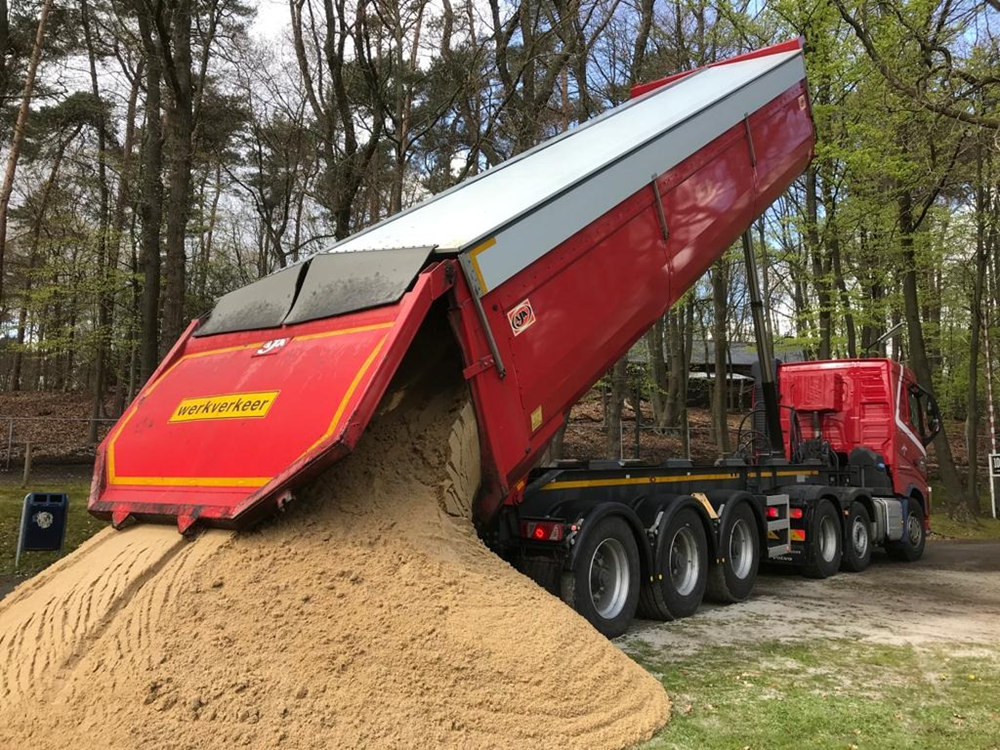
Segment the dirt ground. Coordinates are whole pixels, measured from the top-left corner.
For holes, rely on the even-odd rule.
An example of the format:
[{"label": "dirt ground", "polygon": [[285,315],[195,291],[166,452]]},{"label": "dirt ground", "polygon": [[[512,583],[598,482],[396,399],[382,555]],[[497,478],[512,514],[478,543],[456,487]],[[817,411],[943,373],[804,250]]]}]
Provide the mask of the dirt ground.
[{"label": "dirt ground", "polygon": [[672,623],[638,621],[620,642],[627,652],[631,645],[679,655],[691,654],[707,646],[755,644],[765,640],[804,642],[813,639],[843,638],[878,644],[925,646],[952,644],[995,646],[1000,643],[1000,542],[929,541],[923,559],[916,563],[898,563],[877,551],[871,567],[861,574],[843,573],[824,581],[806,579],[790,571],[762,573],[749,601],[730,606],[704,604],[695,617]]}]

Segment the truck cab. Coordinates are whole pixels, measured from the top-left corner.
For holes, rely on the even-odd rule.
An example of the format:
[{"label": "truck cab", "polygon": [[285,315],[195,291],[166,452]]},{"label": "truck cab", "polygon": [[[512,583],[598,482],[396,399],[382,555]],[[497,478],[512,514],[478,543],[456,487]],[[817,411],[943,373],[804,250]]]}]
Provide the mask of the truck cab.
[{"label": "truck cab", "polygon": [[778,389],[780,394],[781,418],[788,460],[792,462],[820,458],[841,468],[871,460],[886,473],[896,496],[915,499],[922,506],[926,526],[929,518],[930,490],[927,479],[927,447],[940,429],[940,415],[932,395],[918,385],[912,372],[900,363],[884,358],[782,363],[778,369]]}]

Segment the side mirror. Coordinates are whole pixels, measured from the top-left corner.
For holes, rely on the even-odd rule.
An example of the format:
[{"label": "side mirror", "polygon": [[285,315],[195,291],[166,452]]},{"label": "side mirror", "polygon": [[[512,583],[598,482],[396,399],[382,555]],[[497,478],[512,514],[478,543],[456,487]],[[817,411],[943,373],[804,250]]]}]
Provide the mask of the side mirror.
[{"label": "side mirror", "polygon": [[918,407],[916,417],[919,426],[920,438],[924,447],[928,446],[942,429],[942,422],[939,408],[933,396],[927,391],[914,383],[909,388],[910,394],[915,397]]}]

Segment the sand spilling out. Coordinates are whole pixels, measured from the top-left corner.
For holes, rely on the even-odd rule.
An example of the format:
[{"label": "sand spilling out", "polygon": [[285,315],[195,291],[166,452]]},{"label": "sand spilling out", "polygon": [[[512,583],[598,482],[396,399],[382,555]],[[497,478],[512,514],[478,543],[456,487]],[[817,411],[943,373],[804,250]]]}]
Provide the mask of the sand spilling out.
[{"label": "sand spilling out", "polygon": [[467,519],[480,468],[474,417],[462,387],[446,387],[431,395],[403,391],[390,398],[353,455],[322,477],[283,516],[250,533],[209,532],[186,542],[171,527],[139,526],[123,532],[106,531],[0,603],[0,747],[51,748],[431,748],[622,748],[648,737],[669,718],[669,701],[657,682],[564,605],[485,549]]}]

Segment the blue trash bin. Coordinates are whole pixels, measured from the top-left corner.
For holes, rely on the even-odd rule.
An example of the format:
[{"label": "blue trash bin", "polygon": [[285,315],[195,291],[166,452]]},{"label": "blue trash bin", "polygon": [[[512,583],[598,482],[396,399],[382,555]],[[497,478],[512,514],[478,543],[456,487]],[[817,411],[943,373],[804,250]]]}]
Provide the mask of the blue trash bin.
[{"label": "blue trash bin", "polygon": [[15,565],[16,570],[22,552],[33,551],[62,551],[64,545],[69,503],[69,496],[63,493],[47,493],[33,492],[25,495]]}]

